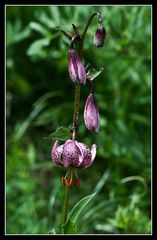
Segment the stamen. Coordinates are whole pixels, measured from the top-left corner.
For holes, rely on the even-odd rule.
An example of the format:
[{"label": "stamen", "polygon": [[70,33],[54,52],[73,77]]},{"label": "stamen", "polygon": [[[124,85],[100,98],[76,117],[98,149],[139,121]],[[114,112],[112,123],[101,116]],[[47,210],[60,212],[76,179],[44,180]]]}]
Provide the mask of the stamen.
[{"label": "stamen", "polygon": [[75,169],[75,174],[76,178],[75,185],[78,185],[76,186],[80,187],[80,177],[79,179],[76,171]]},{"label": "stamen", "polygon": [[66,183],[66,179],[63,175],[62,177],[62,184],[65,185]]},{"label": "stamen", "polygon": [[68,185],[70,187],[72,187],[73,181],[73,177],[71,177]]},{"label": "stamen", "polygon": [[[71,172],[69,169],[68,171],[65,176],[66,177],[62,177],[62,184],[68,186],[68,187],[72,187],[74,182],[73,176],[73,172],[71,168]],[[75,174],[78,180],[78,178],[75,170]],[[72,173],[70,175],[72,176],[69,176],[69,173]],[[68,183],[68,181],[69,177],[70,177],[70,179]]]},{"label": "stamen", "polygon": [[78,177],[76,169],[75,170],[75,175],[78,180]]},{"label": "stamen", "polygon": [[75,183],[79,188],[80,186],[80,178],[78,178]]},{"label": "stamen", "polygon": [[65,178],[66,186],[68,186],[68,182],[67,178]]}]

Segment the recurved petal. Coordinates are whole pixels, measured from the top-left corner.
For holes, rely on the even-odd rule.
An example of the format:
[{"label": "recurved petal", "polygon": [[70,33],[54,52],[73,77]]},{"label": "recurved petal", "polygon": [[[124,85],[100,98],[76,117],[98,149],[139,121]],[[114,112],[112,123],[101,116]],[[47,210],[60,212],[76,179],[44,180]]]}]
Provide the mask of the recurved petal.
[{"label": "recurved petal", "polygon": [[54,145],[51,152],[51,156],[52,160],[55,164],[55,165],[59,166],[63,166],[63,163],[61,159],[63,149],[63,145],[58,146],[59,141],[57,140]]},{"label": "recurved petal", "polygon": [[95,160],[96,155],[96,151],[97,145],[95,144],[93,144],[91,148],[92,162]]},{"label": "recurved petal", "polygon": [[96,144],[93,144],[91,150],[91,155],[92,155],[90,163],[86,166],[86,168],[90,167],[94,162],[96,154]]},{"label": "recurved petal", "polygon": [[84,160],[84,152],[82,148],[82,143],[81,143],[77,141],[75,141],[75,143],[78,149],[78,160],[79,160],[76,167],[80,167],[82,164]]},{"label": "recurved petal", "polygon": [[78,149],[76,145],[74,140],[67,140],[64,145],[63,148],[62,160],[65,167],[74,166],[76,166],[76,168],[79,161],[79,158]]},{"label": "recurved petal", "polygon": [[79,158],[79,163],[78,167],[80,168],[84,168],[88,167],[89,163],[90,164],[92,156],[91,158],[91,152],[90,150],[85,144],[78,142],[75,141],[79,149],[80,149],[81,155]]},{"label": "recurved petal", "polygon": [[51,155],[52,159],[53,159],[55,155],[54,156],[56,149],[57,149],[59,145],[59,141],[57,140],[56,140],[52,148]]}]

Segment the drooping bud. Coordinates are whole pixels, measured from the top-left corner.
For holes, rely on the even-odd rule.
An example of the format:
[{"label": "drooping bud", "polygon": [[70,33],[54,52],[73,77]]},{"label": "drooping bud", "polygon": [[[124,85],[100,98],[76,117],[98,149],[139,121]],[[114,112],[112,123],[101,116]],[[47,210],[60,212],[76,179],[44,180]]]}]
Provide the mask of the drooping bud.
[{"label": "drooping bud", "polygon": [[94,36],[94,45],[96,45],[96,47],[103,47],[105,38],[106,36],[106,31],[103,25],[103,20],[100,14],[98,14],[98,27]]},{"label": "drooping bud", "polygon": [[71,80],[75,82],[76,84],[80,85],[84,85],[86,82],[86,72],[84,67],[76,50],[71,48],[69,51],[68,56],[68,65],[69,73]]},{"label": "drooping bud", "polygon": [[96,101],[94,94],[91,93],[88,97],[86,101],[85,107],[84,110],[84,120],[85,124],[89,131],[98,133],[99,131],[99,112]]}]

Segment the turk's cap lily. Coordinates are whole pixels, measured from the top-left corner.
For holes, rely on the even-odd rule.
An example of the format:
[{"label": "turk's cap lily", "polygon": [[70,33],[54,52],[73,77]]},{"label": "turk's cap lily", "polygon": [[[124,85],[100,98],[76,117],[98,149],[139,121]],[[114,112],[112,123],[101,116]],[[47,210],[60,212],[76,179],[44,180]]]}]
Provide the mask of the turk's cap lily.
[{"label": "turk's cap lily", "polygon": [[86,101],[86,103],[84,109],[84,120],[85,124],[89,131],[97,133],[99,132],[100,125],[99,122],[99,112],[98,108],[94,94],[91,93],[88,97]]},{"label": "turk's cap lily", "polygon": [[59,142],[60,141],[56,140],[52,148],[51,155],[52,161],[53,161],[55,165],[63,167],[71,167],[82,168],[86,168],[92,165],[94,161],[96,154],[96,144],[93,144],[91,148],[91,150],[83,143],[79,142],[75,140],[71,140],[69,139],[63,144],[59,146]]},{"label": "turk's cap lily", "polygon": [[69,73],[71,80],[75,82],[76,84],[80,85],[84,85],[86,82],[86,72],[84,67],[76,50],[72,48],[70,48],[68,54],[68,65]]}]

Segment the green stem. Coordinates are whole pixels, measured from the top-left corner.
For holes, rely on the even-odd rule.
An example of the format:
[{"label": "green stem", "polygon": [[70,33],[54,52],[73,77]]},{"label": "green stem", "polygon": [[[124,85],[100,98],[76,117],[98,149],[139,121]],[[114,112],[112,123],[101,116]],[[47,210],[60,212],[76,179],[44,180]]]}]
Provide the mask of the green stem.
[{"label": "green stem", "polygon": [[86,33],[91,22],[94,17],[95,16],[100,14],[96,12],[97,13],[92,14],[87,23],[82,34],[82,40],[84,40]]},{"label": "green stem", "polygon": [[72,139],[75,140],[76,136],[77,127],[78,125],[79,109],[80,93],[80,87],[81,86],[77,85],[75,87],[75,96],[74,107],[73,122],[73,132]]},{"label": "green stem", "polygon": [[[66,185],[65,188],[64,200],[63,211],[62,225],[61,229],[61,233],[64,234],[64,226],[67,220],[68,214],[69,198],[69,186]],[[67,177],[68,183],[71,176],[72,172],[72,168],[69,168],[67,173]]]},{"label": "green stem", "polygon": [[62,229],[61,233],[65,234],[64,233],[64,224],[65,224],[67,220],[68,210],[69,196],[69,187],[67,186],[65,186],[65,192],[64,201],[63,214],[62,225]]},{"label": "green stem", "polygon": [[[80,87],[79,85],[75,85],[75,95],[74,106],[73,121],[73,129],[72,138],[74,141],[76,137],[76,133],[78,125],[79,110],[80,94]],[[83,39],[80,38],[79,40],[78,47],[78,53],[80,57],[81,61],[82,60],[83,46]]]},{"label": "green stem", "polygon": [[[80,87],[81,86],[77,85],[75,87],[75,96],[74,105],[73,122],[73,128],[72,139],[75,140],[76,138],[76,133],[78,125],[79,110],[80,94]],[[98,13],[93,13],[95,14],[92,14],[87,23],[83,32],[82,37],[79,36],[79,39],[78,36],[79,35],[74,35],[72,39],[71,40],[71,47],[73,47],[73,42],[74,44],[75,39],[78,40],[78,53],[80,57],[81,61],[82,60],[83,50],[83,45],[85,36],[89,26],[91,22],[95,15],[98,15]],[[64,233],[64,224],[66,223],[68,215],[69,197],[69,186],[67,186],[65,187],[64,204],[63,211],[62,226],[61,233],[65,234]],[[72,168],[69,168],[67,175],[68,180],[69,182],[69,176],[71,176],[72,172]]]}]

